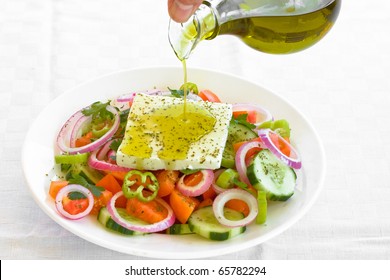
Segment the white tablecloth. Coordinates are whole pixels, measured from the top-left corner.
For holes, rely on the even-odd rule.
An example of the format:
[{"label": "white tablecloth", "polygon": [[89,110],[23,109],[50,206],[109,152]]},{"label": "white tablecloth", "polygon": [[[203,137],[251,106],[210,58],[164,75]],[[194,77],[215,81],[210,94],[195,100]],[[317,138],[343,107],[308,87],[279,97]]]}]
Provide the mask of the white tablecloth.
[{"label": "white tablecloth", "polygon": [[[226,36],[201,44],[188,62],[188,67],[202,67],[236,74],[260,84],[282,95],[306,115],[316,128],[325,146],[327,157],[327,174],[323,191],[315,204],[303,218],[286,231],[269,241],[250,249],[219,257],[223,259],[390,259],[390,112],[390,21],[390,2],[379,0],[344,0],[339,18],[335,26],[323,40],[312,48],[296,54],[279,56],[260,53],[249,48],[235,38]],[[139,259],[140,257],[118,253],[98,246],[76,236],[59,226],[44,213],[33,200],[24,179],[21,164],[21,149],[27,129],[43,108],[58,95],[84,81],[114,71],[137,67],[167,65],[180,65],[169,46],[167,39],[168,18],[165,0],[0,0],[0,259]]]}]

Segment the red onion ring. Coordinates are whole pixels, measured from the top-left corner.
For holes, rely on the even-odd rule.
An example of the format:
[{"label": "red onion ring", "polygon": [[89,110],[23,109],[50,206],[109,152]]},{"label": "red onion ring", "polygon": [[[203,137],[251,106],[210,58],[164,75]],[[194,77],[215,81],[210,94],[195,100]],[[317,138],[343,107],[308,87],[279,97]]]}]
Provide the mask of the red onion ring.
[{"label": "red onion ring", "polygon": [[132,224],[132,223],[122,218],[119,214],[115,207],[115,203],[117,199],[123,195],[122,191],[115,194],[110,200],[107,206],[107,209],[110,214],[112,219],[117,223],[122,226],[128,229],[135,231],[146,232],[144,233],[158,232],[164,230],[168,228],[174,224],[176,218],[172,209],[162,198],[156,197],[155,200],[168,210],[168,214],[166,218],[159,222],[153,224],[143,225]]},{"label": "red onion ring", "polygon": [[254,148],[265,148],[264,144],[258,141],[250,141],[246,143],[240,146],[240,147],[237,151],[235,157],[235,163],[237,171],[239,174],[240,180],[249,186],[251,185],[249,180],[247,176],[247,171],[246,156],[249,150],[253,149]]},{"label": "red onion ring", "polygon": [[76,146],[76,141],[81,135],[82,129],[90,124],[92,120],[92,118],[93,117],[89,116],[82,115],[78,120],[73,127],[70,137],[70,147],[75,148]]},{"label": "red onion ring", "polygon": [[111,149],[107,152],[106,157],[107,157],[107,161],[110,163],[116,163],[116,151],[115,151]]},{"label": "red onion ring", "polygon": [[[298,153],[293,146],[284,139],[279,135],[271,130],[269,129],[259,129],[258,134],[261,139],[269,150],[284,163],[291,167],[292,168],[296,169],[300,169],[302,165],[300,157]],[[290,150],[291,151],[290,156],[286,156],[278,147],[277,148],[271,139],[270,134],[272,133],[276,135],[277,135],[279,141],[283,141],[284,145],[285,145],[289,146]]]},{"label": "red onion ring", "polygon": [[194,93],[190,92],[188,93],[187,94],[187,98],[188,100],[199,101],[203,101],[203,99],[198,95]]},{"label": "red onion ring", "polygon": [[270,112],[266,109],[260,106],[246,103],[238,103],[232,105],[232,110],[233,112],[238,111],[255,111],[256,113],[256,121],[254,124],[257,126],[264,122],[272,120],[273,118]]},{"label": "red onion ring", "polygon": [[162,91],[157,89],[154,89],[150,90],[140,91],[124,94],[120,96],[115,100],[118,102],[132,102],[135,97],[138,93],[149,95],[170,95],[171,93],[167,91]]},{"label": "red onion ring", "polygon": [[116,98],[116,101],[119,102],[128,102],[133,101],[134,98],[137,93],[135,92],[131,93],[124,94]]},{"label": "red onion ring", "polygon": [[112,151],[110,147],[111,143],[115,140],[111,140],[107,142],[103,145],[103,146],[96,150],[91,153],[88,159],[88,165],[93,168],[98,170],[105,171],[122,171],[126,172],[131,170],[130,168],[119,166],[115,163],[110,162],[105,160],[111,160],[108,158],[108,154],[111,150]]},{"label": "red onion ring", "polygon": [[[94,198],[90,190],[80,185],[76,184],[69,184],[61,189],[58,193],[55,200],[55,203],[57,211],[63,216],[69,219],[74,220],[80,219],[84,217],[90,213],[94,205]],[[63,198],[69,194],[71,192],[79,192],[83,194],[88,198],[88,203],[89,201],[88,207],[82,212],[75,215],[73,215],[69,213],[63,208],[63,203],[62,205]]]},{"label": "red onion ring", "polygon": [[187,175],[183,175],[179,180],[176,185],[177,188],[183,195],[193,197],[198,196],[202,194],[207,191],[210,186],[213,182],[214,178],[214,174],[212,170],[206,169],[208,170],[202,170],[200,171],[203,175],[201,180],[197,185],[193,186],[187,186],[184,182],[184,180]]},{"label": "red onion ring", "polygon": [[[250,223],[255,219],[258,213],[258,206],[256,198],[252,195],[246,191],[239,189],[230,189],[220,194],[214,199],[213,206],[213,211],[215,216],[219,222],[223,225],[230,227],[235,227],[248,225]],[[249,210],[249,214],[244,218],[240,220],[235,221],[227,219],[224,215],[224,207],[226,203],[232,199],[236,199],[244,201],[248,206]]]},{"label": "red onion ring", "polygon": [[[65,123],[62,127],[59,134],[63,133],[63,141],[67,142],[71,142],[71,133],[74,127],[84,115],[81,110],[73,114]],[[58,137],[60,136],[57,136],[57,140],[58,142]]]},{"label": "red onion ring", "polygon": [[[108,104],[107,109],[108,111],[114,114],[114,122],[112,126],[109,131],[97,140],[87,145],[81,147],[75,148],[77,147],[71,147],[70,140],[70,135],[69,130],[72,129],[75,124],[75,117],[78,121],[79,112],[82,114],[81,110],[77,112],[67,121],[61,129],[57,137],[57,145],[61,151],[66,152],[70,154],[89,152],[93,151],[100,147],[108,141],[115,133],[119,126],[120,122],[120,118],[118,113],[116,109],[112,106]],[[85,119],[86,122],[89,119]]]}]

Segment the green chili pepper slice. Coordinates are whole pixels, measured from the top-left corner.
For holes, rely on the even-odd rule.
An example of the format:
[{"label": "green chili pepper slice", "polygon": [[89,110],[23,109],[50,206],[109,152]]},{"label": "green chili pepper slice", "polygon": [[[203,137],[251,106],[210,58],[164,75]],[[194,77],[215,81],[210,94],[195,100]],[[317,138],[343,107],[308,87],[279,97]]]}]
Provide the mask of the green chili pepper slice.
[{"label": "green chili pepper slice", "polygon": [[[136,198],[143,202],[148,202],[153,200],[157,195],[159,187],[158,181],[154,174],[150,172],[143,172],[136,170],[130,170],[126,175],[124,179],[122,188],[125,198]],[[144,196],[143,190],[147,190],[151,192],[151,196]],[[133,176],[137,176],[134,178]]]},{"label": "green chili pepper slice", "polygon": [[188,82],[184,84],[180,87],[180,90],[187,90],[187,92],[193,92],[194,94],[198,94],[198,89],[197,85],[191,82]]},{"label": "green chili pepper slice", "polygon": [[111,123],[106,122],[96,125],[92,125],[92,133],[94,137],[99,138],[105,134],[109,131],[112,125]]}]

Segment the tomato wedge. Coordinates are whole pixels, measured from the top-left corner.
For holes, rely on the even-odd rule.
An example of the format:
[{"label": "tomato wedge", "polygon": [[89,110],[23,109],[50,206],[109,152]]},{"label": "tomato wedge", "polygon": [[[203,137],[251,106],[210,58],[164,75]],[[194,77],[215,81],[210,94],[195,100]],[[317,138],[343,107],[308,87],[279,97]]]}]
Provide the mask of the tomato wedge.
[{"label": "tomato wedge", "polygon": [[217,95],[211,91],[209,90],[201,90],[198,95],[205,101],[216,102],[220,103],[221,101]]}]

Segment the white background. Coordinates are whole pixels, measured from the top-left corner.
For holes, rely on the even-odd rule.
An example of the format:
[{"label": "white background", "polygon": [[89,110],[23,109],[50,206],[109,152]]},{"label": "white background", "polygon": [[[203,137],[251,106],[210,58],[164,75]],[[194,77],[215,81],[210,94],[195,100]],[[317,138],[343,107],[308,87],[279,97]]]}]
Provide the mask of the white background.
[{"label": "white background", "polygon": [[[323,40],[308,50],[296,54],[277,56],[255,52],[233,37],[220,37],[201,44],[188,62],[188,67],[203,67],[235,74],[254,81],[285,97],[307,116],[316,128],[325,146],[327,157],[327,174],[323,191],[311,210],[295,225],[272,240],[247,250],[220,257],[216,259],[315,260],[390,259],[390,118],[389,114],[390,96],[390,2],[381,0],[344,0],[340,14],[335,26]],[[180,66],[167,41],[168,14],[165,0],[0,0],[0,259],[142,259],[138,257],[122,254],[97,246],[66,231],[44,214],[30,196],[21,167],[21,148],[27,129],[42,109],[60,94],[86,80],[115,71],[136,67],[170,65]]]}]

